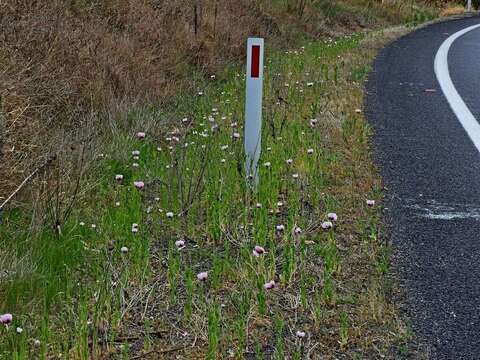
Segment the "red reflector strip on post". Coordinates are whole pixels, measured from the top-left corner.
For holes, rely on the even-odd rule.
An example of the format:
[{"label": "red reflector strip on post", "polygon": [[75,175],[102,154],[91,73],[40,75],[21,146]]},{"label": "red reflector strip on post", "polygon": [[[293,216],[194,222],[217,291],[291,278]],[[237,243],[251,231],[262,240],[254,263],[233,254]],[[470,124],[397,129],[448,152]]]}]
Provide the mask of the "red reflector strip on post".
[{"label": "red reflector strip on post", "polygon": [[258,45],[253,45],[252,48],[251,68],[251,77],[254,78],[259,78],[260,72],[260,46]]}]

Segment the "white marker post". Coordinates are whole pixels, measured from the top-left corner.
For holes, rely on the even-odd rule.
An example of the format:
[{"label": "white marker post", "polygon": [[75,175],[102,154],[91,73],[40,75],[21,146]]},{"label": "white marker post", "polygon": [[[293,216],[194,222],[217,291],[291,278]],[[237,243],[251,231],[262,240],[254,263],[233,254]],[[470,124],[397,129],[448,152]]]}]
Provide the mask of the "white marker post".
[{"label": "white marker post", "polygon": [[258,183],[258,162],[261,151],[262,106],[263,86],[263,74],[264,42],[264,38],[248,38],[247,45],[246,93],[245,106],[245,142],[246,164],[246,173],[250,183],[254,188]]},{"label": "white marker post", "polygon": [[471,12],[472,10],[472,2],[473,1],[469,0],[467,2],[467,12]]}]

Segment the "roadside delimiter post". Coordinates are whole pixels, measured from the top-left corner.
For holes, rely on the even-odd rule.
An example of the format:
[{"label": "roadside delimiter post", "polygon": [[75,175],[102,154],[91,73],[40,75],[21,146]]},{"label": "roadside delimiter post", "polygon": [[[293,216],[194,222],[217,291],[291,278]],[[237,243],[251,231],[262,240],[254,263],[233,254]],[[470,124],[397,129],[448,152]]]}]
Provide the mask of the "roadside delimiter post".
[{"label": "roadside delimiter post", "polygon": [[264,42],[264,38],[248,38],[247,45],[246,87],[245,110],[245,137],[246,170],[247,180],[252,188],[255,188],[258,183],[258,162],[261,151],[262,106],[263,86],[263,70]]}]

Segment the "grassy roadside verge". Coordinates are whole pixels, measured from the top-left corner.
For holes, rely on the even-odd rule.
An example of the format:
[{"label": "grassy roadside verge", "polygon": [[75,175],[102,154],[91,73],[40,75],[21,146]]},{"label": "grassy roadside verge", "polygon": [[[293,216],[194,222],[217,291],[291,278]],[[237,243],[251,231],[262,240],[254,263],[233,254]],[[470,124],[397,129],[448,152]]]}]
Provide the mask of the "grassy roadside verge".
[{"label": "grassy roadside verge", "polygon": [[[268,53],[267,58],[261,183],[256,195],[245,189],[242,159],[243,70],[233,67],[209,81],[196,79],[198,93],[177,97],[169,108],[132,108],[128,114],[107,127],[111,141],[93,150],[97,158],[84,178],[75,204],[62,228],[41,227],[39,232],[29,225],[33,214],[25,209],[5,213],[0,234],[2,267],[1,311],[14,313],[13,325],[1,328],[0,354],[18,359],[47,358],[83,359],[109,357],[126,359],[149,352],[152,359],[182,355],[187,358],[285,358],[325,357],[368,358],[398,356],[409,335],[390,300],[385,275],[388,270],[388,249],[383,242],[380,223],[381,183],[371,161],[368,143],[369,129],[361,113],[363,82],[377,48],[405,30],[400,29],[367,35],[356,35],[331,41],[311,43],[288,53]],[[55,215],[62,192],[59,188],[40,212]],[[331,211],[339,215],[331,230],[321,229]],[[267,251],[258,257],[251,255],[256,245]],[[366,199],[377,199],[377,207],[368,208]],[[207,281],[198,281],[197,273],[208,272]],[[135,189],[134,181],[143,181],[143,189]],[[267,290],[263,285],[273,280],[276,286]],[[147,133],[145,139],[135,137],[139,131]],[[176,124],[165,132],[165,123]],[[124,175],[121,181],[114,180],[117,174]]]}]

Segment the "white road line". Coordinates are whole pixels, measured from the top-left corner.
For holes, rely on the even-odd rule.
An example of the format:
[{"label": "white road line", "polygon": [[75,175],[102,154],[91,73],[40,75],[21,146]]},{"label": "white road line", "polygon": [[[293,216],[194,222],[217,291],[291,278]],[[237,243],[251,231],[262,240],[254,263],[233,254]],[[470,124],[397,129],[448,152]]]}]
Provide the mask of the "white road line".
[{"label": "white road line", "polygon": [[458,93],[451,79],[448,66],[448,53],[451,46],[458,38],[471,31],[480,27],[480,24],[478,24],[464,29],[448,37],[440,47],[435,57],[434,66],[436,76],[443,92],[453,111],[470,138],[479,152],[480,152],[480,125]]}]

